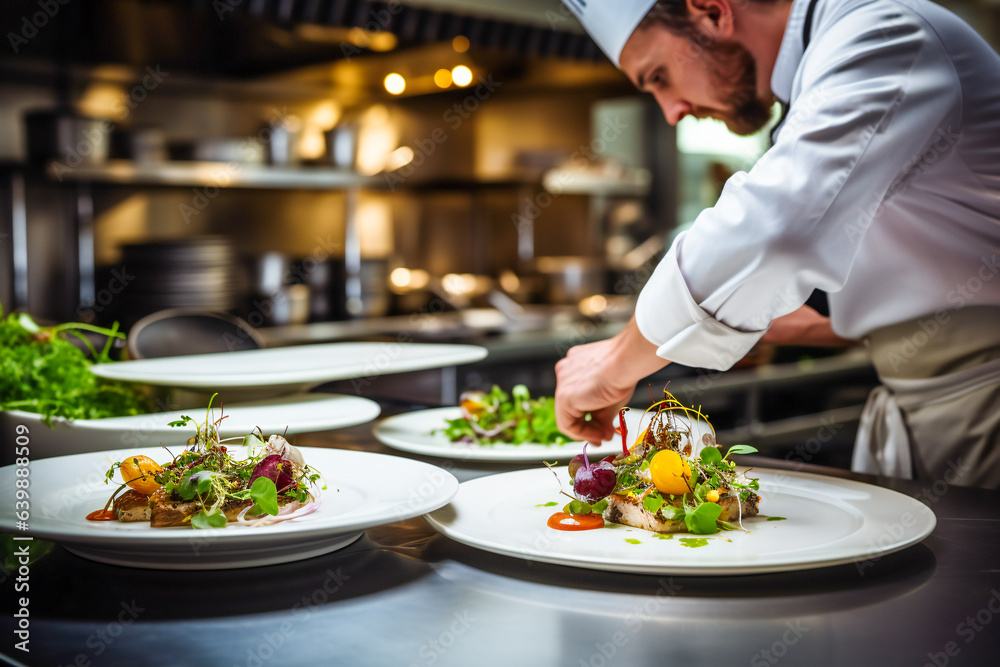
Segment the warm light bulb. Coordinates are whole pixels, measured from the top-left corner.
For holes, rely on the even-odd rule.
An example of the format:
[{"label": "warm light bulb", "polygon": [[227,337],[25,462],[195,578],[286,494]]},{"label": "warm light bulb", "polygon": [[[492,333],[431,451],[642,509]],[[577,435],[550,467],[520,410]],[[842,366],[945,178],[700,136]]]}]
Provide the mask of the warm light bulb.
[{"label": "warm light bulb", "polygon": [[467,67],[463,65],[459,65],[452,69],[451,76],[455,84],[461,87],[467,86],[472,82],[473,78],[472,71]]},{"label": "warm light bulb", "polygon": [[393,286],[399,288],[404,288],[410,285],[411,279],[411,271],[404,267],[399,267],[390,272],[390,281]]},{"label": "warm light bulb", "polygon": [[368,46],[372,51],[381,52],[385,52],[390,51],[396,48],[398,41],[396,35],[390,32],[378,32],[372,35]]},{"label": "warm light bulb", "polygon": [[452,82],[452,72],[443,68],[436,71],[433,78],[436,85],[441,88],[448,88]]},{"label": "warm light bulb", "polygon": [[407,146],[403,146],[398,148],[388,155],[385,168],[386,171],[393,171],[401,168],[412,162],[415,156],[413,149]]},{"label": "warm light bulb", "polygon": [[403,93],[406,87],[406,82],[403,76],[397,73],[391,73],[384,78],[384,87],[390,94],[397,95]]},{"label": "warm light bulb", "polygon": [[455,37],[452,41],[452,46],[455,51],[459,53],[463,53],[467,51],[470,47],[470,43],[468,38],[462,35],[460,35]]}]

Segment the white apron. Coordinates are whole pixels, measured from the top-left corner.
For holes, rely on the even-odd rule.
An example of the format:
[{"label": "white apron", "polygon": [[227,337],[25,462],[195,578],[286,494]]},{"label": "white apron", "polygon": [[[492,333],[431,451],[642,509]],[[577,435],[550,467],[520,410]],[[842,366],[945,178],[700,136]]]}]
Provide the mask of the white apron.
[{"label": "white apron", "polygon": [[927,318],[922,328],[919,322],[906,323],[875,332],[868,340],[875,365],[883,384],[871,393],[863,411],[852,461],[854,471],[935,482],[942,478],[949,484],[1000,487],[1000,309],[980,309],[950,314],[948,322],[928,336]]}]

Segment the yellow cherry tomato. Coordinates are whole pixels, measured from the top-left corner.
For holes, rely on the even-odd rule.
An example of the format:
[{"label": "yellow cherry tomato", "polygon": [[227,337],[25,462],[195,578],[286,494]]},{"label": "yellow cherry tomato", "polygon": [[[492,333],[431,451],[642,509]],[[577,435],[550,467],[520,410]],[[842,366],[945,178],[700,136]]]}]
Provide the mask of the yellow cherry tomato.
[{"label": "yellow cherry tomato", "polygon": [[155,479],[155,474],[162,470],[161,466],[147,456],[138,455],[129,457],[122,461],[120,468],[123,479],[129,487],[145,495],[150,495],[162,486]]},{"label": "yellow cherry tomato", "polygon": [[720,495],[719,491],[714,489],[706,492],[706,501],[714,503],[718,502]]},{"label": "yellow cherry tomato", "polygon": [[651,459],[649,469],[653,483],[659,492],[664,494],[679,495],[691,492],[689,485],[691,474],[690,468],[686,461],[676,452],[671,450],[661,450]]}]

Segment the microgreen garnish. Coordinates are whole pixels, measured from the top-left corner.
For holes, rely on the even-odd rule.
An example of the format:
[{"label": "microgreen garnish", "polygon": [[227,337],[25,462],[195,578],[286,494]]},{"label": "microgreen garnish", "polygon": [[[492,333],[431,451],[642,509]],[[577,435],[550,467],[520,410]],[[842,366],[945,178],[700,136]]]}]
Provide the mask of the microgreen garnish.
[{"label": "microgreen garnish", "polygon": [[[220,439],[219,426],[226,417],[224,413],[215,418],[212,407],[217,393],[209,401],[204,422],[198,422],[186,415],[169,424],[174,427],[193,426],[195,431],[186,448],[157,470],[154,482],[160,486],[155,492],[161,499],[156,502],[177,503],[194,503],[198,509],[186,519],[191,527],[199,529],[222,528],[238,513],[236,520],[246,524],[242,516],[249,514],[254,517],[253,525],[266,525],[274,516],[279,521],[315,510],[318,493],[314,488],[321,479],[321,474],[302,462],[302,454],[280,436],[273,436],[265,442],[260,431],[236,438]],[[246,446],[247,458],[242,460],[235,459],[224,442],[238,441]],[[112,464],[105,476],[106,483],[112,481],[117,470],[125,471],[121,462]],[[109,501],[108,507],[116,496],[131,480],[126,479]],[[281,508],[295,502],[285,512]],[[144,494],[153,493],[143,489]]]},{"label": "microgreen garnish", "polygon": [[447,427],[433,432],[444,434],[450,441],[484,445],[499,443],[512,444],[535,443],[561,445],[570,442],[570,438],[560,432],[556,425],[553,397],[531,398],[529,391],[525,385],[515,385],[509,395],[498,386],[493,386],[490,392],[463,392],[460,402],[463,414],[460,418],[446,421]]},{"label": "microgreen garnish", "polygon": [[[612,494],[635,500],[661,523],[674,523],[674,529],[707,536],[723,530],[739,530],[743,527],[720,519],[723,509],[720,503],[725,497],[743,504],[759,489],[759,481],[736,471],[736,464],[728,458],[732,455],[752,453],[757,449],[748,445],[734,445],[724,454],[716,444],[714,429],[700,408],[687,408],[665,390],[666,398],[653,404],[645,413],[654,412],[649,425],[628,449],[626,440],[628,432],[623,408],[619,413],[619,431],[623,441],[623,453],[611,461],[616,478]],[[700,455],[692,455],[692,432],[672,418],[675,411],[706,422],[712,431],[703,435]],[[676,456],[670,455],[651,466],[654,457],[665,450],[675,452]],[[657,487],[669,490],[673,487],[670,493],[661,493]],[[572,478],[575,467],[571,462],[570,473]],[[576,509],[571,502],[566,511]],[[576,475],[580,475],[581,468],[576,466]]]}]

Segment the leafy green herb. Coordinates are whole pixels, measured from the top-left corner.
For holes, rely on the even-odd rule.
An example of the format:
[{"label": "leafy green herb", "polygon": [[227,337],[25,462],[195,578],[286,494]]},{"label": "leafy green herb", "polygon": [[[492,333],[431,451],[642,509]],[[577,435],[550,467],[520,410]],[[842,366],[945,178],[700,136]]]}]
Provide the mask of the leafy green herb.
[{"label": "leafy green herb", "polygon": [[788,520],[784,517],[770,516],[765,520],[770,521],[779,521]]},{"label": "leafy green herb", "polygon": [[224,513],[218,510],[209,513],[204,509],[191,517],[191,526],[198,529],[219,528],[224,528],[227,523],[227,519]]},{"label": "leafy green herb", "polygon": [[489,393],[472,392],[473,396],[466,398],[463,403],[472,419],[460,418],[446,421],[446,427],[433,432],[443,434],[452,442],[462,441],[484,445],[499,443],[514,444],[534,443],[559,445],[570,442],[570,438],[559,431],[556,425],[553,397],[542,397],[532,399],[526,385],[515,385],[509,395],[498,386],[494,386]]},{"label": "leafy green herb", "polygon": [[702,449],[700,456],[701,459],[704,464],[708,465],[720,462],[723,458],[723,457],[718,447],[710,446]]},{"label": "leafy green herb", "polygon": [[277,500],[277,490],[273,481],[265,477],[258,477],[251,486],[250,490],[250,494],[255,504],[250,511],[251,514],[262,514],[277,515],[279,510]]},{"label": "leafy green herb", "polygon": [[689,532],[696,534],[713,534],[719,531],[715,523],[721,513],[721,507],[715,503],[705,502],[686,512],[684,520]]},{"label": "leafy green herb", "polygon": [[[68,323],[50,327],[41,327],[26,313],[6,315],[0,322],[0,410],[22,410],[40,414],[46,423],[57,417],[69,419],[91,419],[142,414],[150,411],[149,400],[133,385],[101,379],[89,371],[95,363],[109,363],[113,341],[125,338],[116,326],[104,328],[82,323]],[[99,350],[84,336],[83,331],[106,336],[105,345]],[[69,340],[71,336],[78,340],[83,349]]]},{"label": "leafy green herb", "polygon": [[[608,501],[604,499],[592,504],[579,500],[575,499],[568,503],[564,506],[563,511],[569,514],[586,514],[595,513],[599,514],[604,512],[608,505]],[[554,505],[557,503],[550,503]]]},{"label": "leafy green herb", "polygon": [[747,454],[759,452],[755,447],[747,445],[732,445],[728,451],[725,457],[726,458],[733,454]]},{"label": "leafy green herb", "polygon": [[661,507],[665,501],[659,494],[654,492],[646,495],[643,499],[643,508],[647,511],[655,514]]}]

